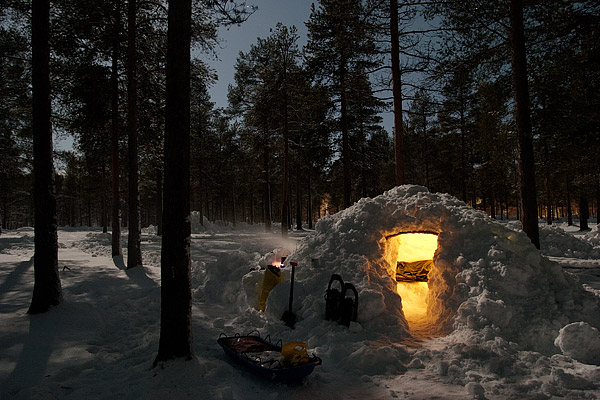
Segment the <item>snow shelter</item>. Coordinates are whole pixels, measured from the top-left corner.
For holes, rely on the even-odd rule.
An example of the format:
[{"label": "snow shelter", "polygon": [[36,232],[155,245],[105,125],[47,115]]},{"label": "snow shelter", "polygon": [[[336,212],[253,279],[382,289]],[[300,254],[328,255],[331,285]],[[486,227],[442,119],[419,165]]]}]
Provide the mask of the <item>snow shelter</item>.
[{"label": "snow shelter", "polygon": [[[438,336],[462,329],[486,341],[498,336],[544,353],[556,352],[554,341],[561,327],[573,322],[584,321],[595,327],[600,327],[599,298],[583,288],[576,278],[564,272],[560,265],[542,256],[519,226],[499,222],[450,195],[430,192],[422,186],[404,185],[392,189],[375,198],[364,198],[341,212],[324,217],[317,223],[315,234],[306,238],[287,259],[298,263],[295,288],[295,308],[301,327],[303,323],[316,325],[323,321],[325,307],[324,292],[333,272],[354,285],[359,293],[357,328],[371,332],[396,332],[399,340],[408,336]],[[278,319],[288,293],[284,285],[278,285],[268,299],[266,311]],[[419,247],[427,248],[427,254],[409,255]],[[414,235],[418,240],[413,242],[409,235]],[[404,287],[406,282],[411,289],[407,292]]]}]

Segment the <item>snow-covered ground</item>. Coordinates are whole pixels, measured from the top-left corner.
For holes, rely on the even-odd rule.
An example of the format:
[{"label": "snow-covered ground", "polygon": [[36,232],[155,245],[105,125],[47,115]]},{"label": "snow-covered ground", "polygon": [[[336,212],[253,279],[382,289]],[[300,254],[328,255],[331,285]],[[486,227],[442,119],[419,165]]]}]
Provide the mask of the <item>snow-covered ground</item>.
[{"label": "snow-covered ground", "polygon": [[[325,303],[323,296],[328,281],[320,278],[332,271],[318,272],[329,262],[323,253],[330,250],[332,237],[319,241],[326,232],[304,231],[291,233],[286,241],[277,232],[264,234],[262,226],[226,226],[210,224],[204,228],[194,227],[192,251],[194,361],[176,361],[151,368],[158,349],[160,298],[160,240],[151,229],[144,230],[142,240],[144,268],[124,270],[121,261],[111,259],[110,235],[95,229],[59,229],[59,266],[65,302],[44,315],[27,316],[33,285],[33,229],[2,232],[0,242],[0,399],[390,399],[399,398],[422,399],[527,399],[570,398],[595,399],[600,397],[600,334],[588,324],[565,324],[564,330],[540,332],[540,339],[550,334],[558,339],[553,350],[536,351],[513,332],[521,328],[508,326],[476,336],[473,329],[489,330],[489,326],[455,323],[456,329],[436,337],[416,337],[401,332],[406,323],[394,324],[380,323],[373,305],[383,297],[364,282],[355,282],[365,299],[358,320],[348,328],[323,319]],[[289,386],[264,381],[233,363],[216,343],[219,334],[247,333],[254,330],[285,342],[293,340],[307,341],[309,350],[324,360],[301,384]],[[542,265],[560,265],[571,283],[576,275],[586,292],[600,296],[600,236],[594,223],[586,234],[562,222],[549,227],[541,224]],[[278,318],[286,308],[289,284],[282,283],[273,290],[264,313],[255,309],[263,272],[259,268],[290,252],[302,261],[298,267],[294,303],[299,320],[293,331]],[[350,227],[341,219],[325,220],[320,229],[351,231],[363,223],[356,219]],[[480,307],[506,303],[514,315],[518,307],[508,299],[486,300],[491,294],[477,293]],[[502,249],[484,249],[496,260],[512,260],[511,255],[498,255]],[[518,229],[518,224],[489,222],[505,231]],[[472,239],[475,246],[489,246],[483,235]],[[482,268],[482,260],[472,264],[469,275]],[[354,256],[342,253],[336,260]],[[316,255],[307,263],[306,255]],[[126,244],[126,231],[121,243]]]}]

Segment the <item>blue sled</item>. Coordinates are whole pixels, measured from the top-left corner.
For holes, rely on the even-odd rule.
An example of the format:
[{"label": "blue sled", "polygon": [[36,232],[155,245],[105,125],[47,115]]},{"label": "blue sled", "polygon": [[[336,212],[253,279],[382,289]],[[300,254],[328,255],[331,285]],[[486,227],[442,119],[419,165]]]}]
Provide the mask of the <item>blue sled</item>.
[{"label": "blue sled", "polygon": [[291,383],[298,382],[313,372],[314,368],[322,363],[321,359],[313,354],[308,360],[296,365],[287,365],[281,362],[281,346],[274,344],[267,340],[257,335],[251,335],[241,336],[237,335],[232,337],[222,336],[216,341],[223,349],[226,354],[249,369],[254,373],[269,381],[285,383]]}]

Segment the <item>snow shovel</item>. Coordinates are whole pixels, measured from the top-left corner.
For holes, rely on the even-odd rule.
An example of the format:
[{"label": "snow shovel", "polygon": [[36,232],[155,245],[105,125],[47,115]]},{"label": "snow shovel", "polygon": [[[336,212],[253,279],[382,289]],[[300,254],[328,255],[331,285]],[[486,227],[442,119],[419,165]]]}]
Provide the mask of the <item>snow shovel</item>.
[{"label": "snow shovel", "polygon": [[296,321],[296,315],[292,312],[293,298],[294,281],[295,273],[295,268],[298,264],[294,262],[290,262],[292,268],[291,275],[290,292],[289,305],[289,309],[284,312],[281,318],[282,321],[284,321],[285,325],[293,329]]}]

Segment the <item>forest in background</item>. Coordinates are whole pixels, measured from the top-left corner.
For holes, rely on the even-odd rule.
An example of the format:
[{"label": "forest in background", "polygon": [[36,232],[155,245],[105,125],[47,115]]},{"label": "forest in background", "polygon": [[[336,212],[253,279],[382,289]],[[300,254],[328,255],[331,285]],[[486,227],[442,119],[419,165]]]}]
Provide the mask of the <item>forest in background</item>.
[{"label": "forest in background", "polygon": [[[247,53],[239,54],[234,84],[229,87],[229,107],[219,110],[210,102],[209,89],[219,71],[211,71],[201,60],[216,49],[218,25],[252,23],[251,8],[223,1],[196,2],[193,17],[193,52],[191,89],[191,208],[210,220],[269,224],[280,221],[285,228],[311,224],[325,213],[339,211],[360,198],[379,194],[397,184],[395,133],[382,129],[381,114],[392,108],[390,2],[378,0],[321,0],[312,6],[307,44],[301,48],[295,28],[274,24],[271,35],[258,40]],[[88,1],[58,0],[51,3],[50,29],[52,108],[52,124],[55,134],[74,137],[74,151],[55,152],[58,225],[109,227],[115,215],[125,227],[138,212],[141,226],[161,225],[167,24],[167,1],[134,2],[134,15],[126,3],[116,0]],[[519,181],[512,87],[509,9],[506,1],[416,1],[398,3],[398,49],[400,56],[400,124],[402,183],[421,184],[433,191],[448,192],[497,218],[519,217]],[[600,185],[600,5],[595,1],[524,1],[524,18],[539,217],[549,218],[597,215]],[[33,225],[31,49],[30,2],[1,1],[0,68],[0,217],[3,230]]]}]

